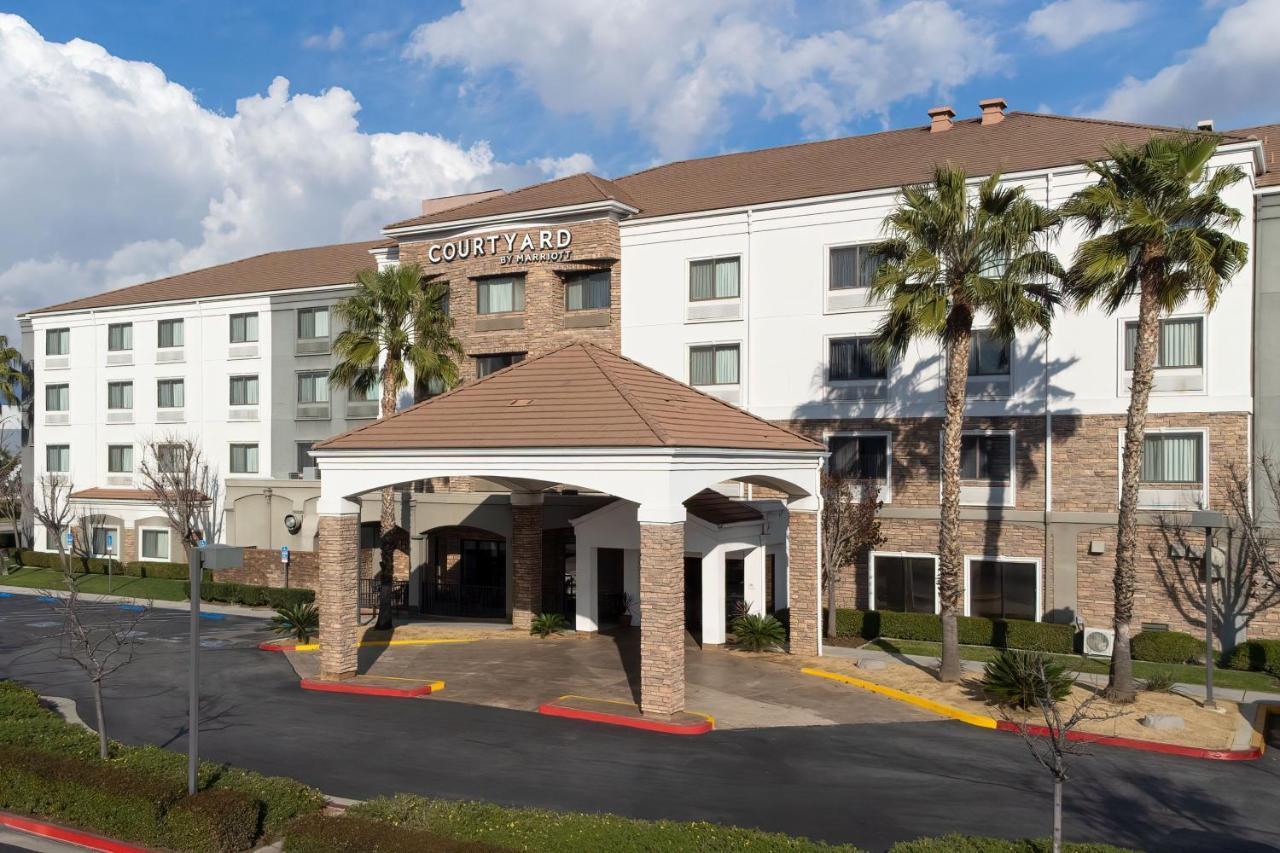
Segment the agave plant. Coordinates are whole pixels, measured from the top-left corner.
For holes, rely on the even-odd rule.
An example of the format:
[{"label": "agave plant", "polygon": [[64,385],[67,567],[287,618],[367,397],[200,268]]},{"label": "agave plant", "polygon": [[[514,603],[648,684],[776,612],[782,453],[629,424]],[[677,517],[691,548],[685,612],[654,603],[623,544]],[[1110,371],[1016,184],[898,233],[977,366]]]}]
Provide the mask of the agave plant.
[{"label": "agave plant", "polygon": [[784,627],[774,616],[748,613],[735,619],[732,624],[732,632],[737,645],[746,650],[756,652],[780,649],[786,638],[786,632]]},{"label": "agave plant", "polygon": [[544,639],[552,635],[561,633],[568,628],[568,622],[564,616],[558,613],[540,613],[534,617],[531,624],[530,633]]},{"label": "agave plant", "polygon": [[1041,702],[1058,702],[1069,694],[1074,683],[1074,676],[1063,664],[1040,652],[1017,650],[1006,650],[986,664],[983,679],[983,688],[998,704],[1023,709],[1038,707]]},{"label": "agave plant", "polygon": [[1150,673],[1142,682],[1143,691],[1157,693],[1171,693],[1177,681],[1176,676],[1172,670],[1157,670]]},{"label": "agave plant", "polygon": [[277,635],[293,637],[299,643],[307,643],[319,632],[319,612],[317,607],[310,603],[290,603],[277,608],[276,614],[272,619],[272,628]]}]

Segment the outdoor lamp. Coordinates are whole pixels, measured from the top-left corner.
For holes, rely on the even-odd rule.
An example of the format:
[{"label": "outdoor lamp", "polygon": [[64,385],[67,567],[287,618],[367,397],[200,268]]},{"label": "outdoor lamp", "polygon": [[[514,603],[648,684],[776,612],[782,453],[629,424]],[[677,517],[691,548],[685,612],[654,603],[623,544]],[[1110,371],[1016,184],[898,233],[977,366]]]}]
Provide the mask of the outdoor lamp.
[{"label": "outdoor lamp", "polygon": [[[1206,691],[1205,708],[1216,709],[1213,691],[1213,582],[1215,578],[1216,549],[1214,545],[1214,535],[1216,530],[1228,527],[1226,516],[1222,512],[1200,510],[1192,512],[1190,526],[1205,529],[1205,542],[1202,559],[1205,612],[1205,633],[1206,649],[1205,660],[1206,680],[1205,685]],[[1222,561],[1224,570],[1227,556],[1224,552]]]}]

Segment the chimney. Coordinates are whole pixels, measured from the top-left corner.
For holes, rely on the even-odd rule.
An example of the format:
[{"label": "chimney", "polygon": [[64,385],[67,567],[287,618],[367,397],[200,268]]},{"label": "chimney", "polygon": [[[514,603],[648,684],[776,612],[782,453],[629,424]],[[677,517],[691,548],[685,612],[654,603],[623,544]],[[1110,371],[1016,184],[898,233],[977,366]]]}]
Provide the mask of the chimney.
[{"label": "chimney", "polygon": [[930,131],[935,133],[949,130],[953,125],[953,120],[956,112],[949,106],[938,106],[927,111],[931,121]]},{"label": "chimney", "polygon": [[1204,132],[1214,132],[1214,123],[1212,119],[1202,119],[1197,122],[1197,130]]},{"label": "chimney", "polygon": [[1004,120],[1007,103],[1005,99],[1001,98],[990,98],[979,101],[979,106],[981,109],[981,126],[994,125]]}]

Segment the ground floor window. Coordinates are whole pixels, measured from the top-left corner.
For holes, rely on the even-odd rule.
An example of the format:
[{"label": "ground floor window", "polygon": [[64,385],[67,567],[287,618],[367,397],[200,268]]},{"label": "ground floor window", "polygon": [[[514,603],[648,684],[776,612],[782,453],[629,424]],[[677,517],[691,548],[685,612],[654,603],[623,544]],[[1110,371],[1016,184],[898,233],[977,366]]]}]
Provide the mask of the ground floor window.
[{"label": "ground floor window", "polygon": [[931,556],[884,555],[872,553],[871,558],[871,570],[873,577],[873,609],[906,612],[934,613],[936,609],[936,558]]},{"label": "ground floor window", "polygon": [[887,480],[889,463],[889,436],[885,434],[866,434],[862,435],[832,435],[827,437],[827,445],[831,455],[828,463],[832,472],[852,480],[868,480],[882,484]]},{"label": "ground floor window", "polygon": [[142,529],[140,533],[141,545],[141,558],[148,560],[168,560],[170,555],[169,540],[169,530],[157,529]]},{"label": "ground floor window", "polygon": [[1144,438],[1141,466],[1141,482],[1148,484],[1200,484],[1202,480],[1203,436],[1200,432],[1184,433],[1166,433],[1148,434]]},{"label": "ground floor window", "polygon": [[113,527],[94,527],[91,532],[92,538],[92,552],[94,556],[119,556],[119,537],[117,529]]},{"label": "ground floor window", "polygon": [[1039,564],[1033,561],[984,559],[969,559],[968,568],[969,614],[976,617],[1033,620],[1038,620],[1038,608]]}]

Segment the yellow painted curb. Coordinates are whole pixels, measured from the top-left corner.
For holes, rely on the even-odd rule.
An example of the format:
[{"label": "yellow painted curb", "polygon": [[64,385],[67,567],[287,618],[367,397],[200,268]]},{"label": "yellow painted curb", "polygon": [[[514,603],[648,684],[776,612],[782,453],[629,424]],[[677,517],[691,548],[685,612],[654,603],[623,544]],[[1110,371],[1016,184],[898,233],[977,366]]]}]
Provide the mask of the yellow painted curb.
[{"label": "yellow painted curb", "polygon": [[993,729],[997,728],[997,721],[992,717],[971,713],[951,706],[868,681],[841,674],[813,668],[805,667],[801,671],[805,674],[851,685],[926,710],[944,717],[958,720],[979,727]]},{"label": "yellow painted curb", "polygon": [[[439,645],[444,644],[462,644],[476,642],[470,639],[403,639],[401,640],[383,640],[363,641],[357,644],[361,647],[408,646]],[[319,650],[320,643],[297,644],[291,651],[307,652]]]},{"label": "yellow painted curb", "polygon": [[[634,708],[637,707],[634,703],[623,700],[619,700],[591,697],[575,694],[566,694],[558,697],[556,701],[563,701],[569,699],[578,699],[586,701],[621,705]],[[714,726],[715,722],[714,717],[700,712],[685,710],[684,713],[707,720]]]},{"label": "yellow painted curb", "polygon": [[1266,750],[1265,732],[1269,715],[1273,713],[1280,713],[1280,705],[1259,703],[1256,708],[1254,718],[1253,731],[1250,744],[1251,748],[1256,748],[1260,757]]}]

